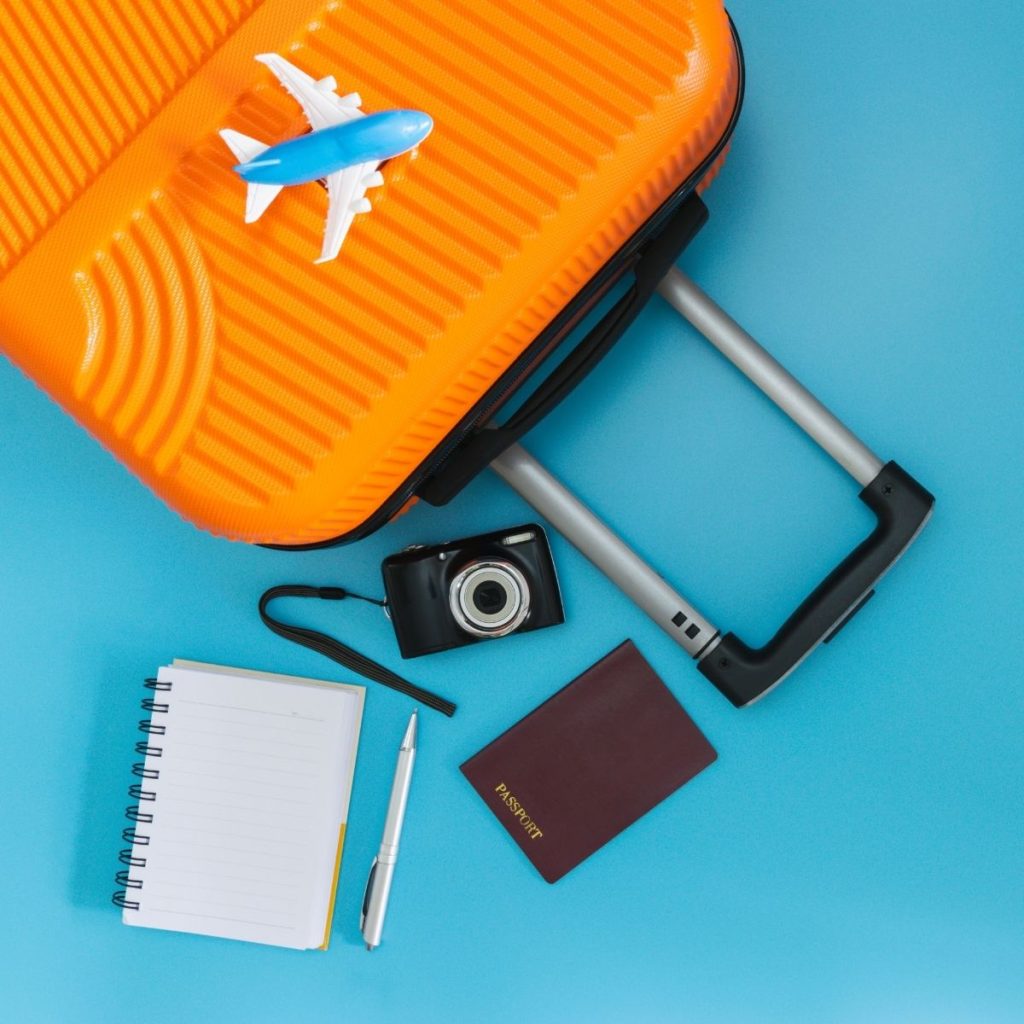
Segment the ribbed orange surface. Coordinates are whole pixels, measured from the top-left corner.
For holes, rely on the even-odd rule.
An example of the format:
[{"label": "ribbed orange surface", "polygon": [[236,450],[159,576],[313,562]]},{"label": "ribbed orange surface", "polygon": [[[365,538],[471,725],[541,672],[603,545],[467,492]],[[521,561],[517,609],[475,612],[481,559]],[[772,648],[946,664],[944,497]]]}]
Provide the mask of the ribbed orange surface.
[{"label": "ribbed orange surface", "polygon": [[5,159],[0,164],[0,277],[17,256],[35,241],[78,194],[142,128],[260,0],[218,0],[214,3],[197,3],[192,0],[142,0],[136,3],[21,0],[4,0],[0,8],[0,135]]},{"label": "ribbed orange surface", "polygon": [[[0,342],[21,365],[184,515],[215,532],[251,541],[303,543],[345,534],[370,518],[534,338],[717,143],[734,107],[738,68],[720,0],[531,0],[513,5],[496,0],[352,0],[324,5],[303,0],[200,3],[85,0],[40,13],[39,5],[19,4],[0,32],[0,116],[4,117],[0,184]],[[315,184],[287,189],[257,225],[242,224],[244,189],[215,130],[226,125],[271,143],[305,130],[300,110],[251,55],[275,49],[316,77],[334,74],[341,92],[359,91],[367,111],[411,106],[433,114],[436,129],[418,153],[388,163],[371,214],[358,216],[337,262],[315,267],[328,200]]]}]

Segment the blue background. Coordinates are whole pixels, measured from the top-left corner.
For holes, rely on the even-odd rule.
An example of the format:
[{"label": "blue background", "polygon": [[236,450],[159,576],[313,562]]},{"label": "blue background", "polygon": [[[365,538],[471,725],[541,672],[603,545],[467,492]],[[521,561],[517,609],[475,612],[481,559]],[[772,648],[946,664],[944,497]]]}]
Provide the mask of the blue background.
[{"label": "blue background", "polygon": [[[311,554],[275,554],[211,539],[178,520],[6,362],[0,361],[0,608],[4,700],[0,715],[0,1010],[7,1021],[448,1021],[1003,1022],[1024,1020],[1022,588],[1021,358],[1024,116],[1019,53],[1024,17],[1021,4],[732,2],[748,55],[749,94],[730,160],[708,197],[713,217],[682,265],[886,458],[895,457],[938,495],[935,518],[862,615],[762,704],[734,711],[656,628],[561,539],[553,539],[570,621],[565,627],[415,662],[409,674],[461,702],[454,721],[428,713],[385,945],[372,956],[360,950],[356,923],[364,875],[378,840],[407,700],[370,684],[332,947],[325,955],[123,928],[110,902],[142,677],[174,655],[326,677],[333,666],[263,630],[253,604],[264,586],[295,579],[378,590],[378,561],[411,540],[434,541],[529,519],[529,511],[490,474],[476,481],[448,511],[419,510],[358,547]],[[533,434],[529,446],[721,624],[759,642],[872,525],[851,481],[658,300],[582,391]],[[721,752],[718,763],[553,888],[541,881],[458,773],[458,763],[627,636],[632,637]],[[295,608],[396,666],[394,641],[373,608]]]}]

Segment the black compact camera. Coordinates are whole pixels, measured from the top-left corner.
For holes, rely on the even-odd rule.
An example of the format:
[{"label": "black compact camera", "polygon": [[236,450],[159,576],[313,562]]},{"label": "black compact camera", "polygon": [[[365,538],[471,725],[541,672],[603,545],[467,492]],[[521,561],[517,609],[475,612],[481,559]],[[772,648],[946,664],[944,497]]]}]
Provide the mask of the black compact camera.
[{"label": "black compact camera", "polygon": [[564,614],[550,549],[543,529],[534,523],[431,547],[415,546],[384,560],[382,570],[388,609],[403,658],[416,657],[514,633],[523,633],[564,622]]}]

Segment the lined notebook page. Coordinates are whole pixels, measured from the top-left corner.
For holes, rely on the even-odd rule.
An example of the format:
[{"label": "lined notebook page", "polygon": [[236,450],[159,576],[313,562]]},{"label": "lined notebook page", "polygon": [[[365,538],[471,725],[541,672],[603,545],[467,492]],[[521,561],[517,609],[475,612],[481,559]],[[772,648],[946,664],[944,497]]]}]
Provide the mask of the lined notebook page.
[{"label": "lined notebook page", "polygon": [[140,810],[154,820],[137,824],[133,856],[146,862],[129,873],[142,880],[142,889],[132,890],[140,908],[124,910],[123,921],[130,925],[183,931],[302,949],[325,946],[345,827],[363,702],[364,688],[188,663],[162,668],[157,678],[172,688],[153,694],[168,710],[153,714],[153,723],[166,729],[162,735],[149,735],[145,769],[159,776],[141,780],[141,787],[153,799],[140,801]]}]

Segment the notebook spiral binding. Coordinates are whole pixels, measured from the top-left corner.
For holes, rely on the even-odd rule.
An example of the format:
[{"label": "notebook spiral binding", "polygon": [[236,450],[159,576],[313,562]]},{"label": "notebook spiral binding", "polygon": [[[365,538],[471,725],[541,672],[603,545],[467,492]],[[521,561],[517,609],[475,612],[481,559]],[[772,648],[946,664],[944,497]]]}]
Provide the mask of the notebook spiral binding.
[{"label": "notebook spiral binding", "polygon": [[[156,799],[156,793],[145,788],[143,783],[133,783],[128,790],[129,796],[138,802],[125,808],[125,815],[133,824],[122,831],[123,841],[131,845],[119,852],[119,861],[124,867],[115,876],[116,884],[121,887],[112,897],[112,902],[123,909],[136,910],[140,908],[140,900],[129,895],[143,889],[143,880],[131,871],[146,867],[146,857],[135,854],[135,847],[148,845],[150,837],[139,832],[136,825],[153,823],[154,817],[151,806]],[[167,713],[169,705],[155,697],[145,697],[141,702],[141,708],[150,713],[150,718],[139,721],[138,728],[148,738],[135,744],[135,751],[143,756],[161,757],[162,749],[150,742],[149,738],[166,734],[166,726],[154,720],[154,716]],[[159,779],[159,770],[147,768],[144,761],[133,764],[131,774],[142,779]],[[171,691],[172,683],[151,677],[145,680],[145,687],[155,692]]]}]

